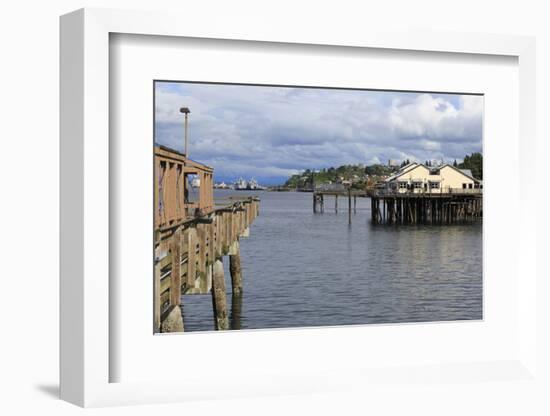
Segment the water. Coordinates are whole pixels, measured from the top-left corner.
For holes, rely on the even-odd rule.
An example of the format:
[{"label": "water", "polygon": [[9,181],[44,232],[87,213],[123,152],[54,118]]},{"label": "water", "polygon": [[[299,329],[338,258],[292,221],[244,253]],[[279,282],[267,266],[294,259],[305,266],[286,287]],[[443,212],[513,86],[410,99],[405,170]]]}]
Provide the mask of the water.
[{"label": "water", "polygon": [[[240,240],[244,295],[232,300],[227,256],[224,263],[231,326],[235,329],[280,328],[334,325],[438,321],[482,319],[482,223],[459,225],[420,225],[394,226],[370,224],[370,199],[357,198],[357,213],[352,216],[352,226],[348,225],[347,199],[339,198],[339,213],[334,213],[333,197],[325,197],[325,213],[312,214],[312,193],[254,192],[261,198],[260,215],[250,228],[250,237]],[[183,299],[185,331],[214,330],[211,295],[185,295]],[[244,196],[246,192],[216,191],[216,198],[230,194]]]}]

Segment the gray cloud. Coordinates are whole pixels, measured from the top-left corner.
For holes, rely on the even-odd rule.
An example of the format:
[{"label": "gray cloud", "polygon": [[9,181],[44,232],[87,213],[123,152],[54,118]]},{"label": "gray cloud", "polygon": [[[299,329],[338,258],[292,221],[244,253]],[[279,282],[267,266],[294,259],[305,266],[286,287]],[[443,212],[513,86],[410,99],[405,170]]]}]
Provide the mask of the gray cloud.
[{"label": "gray cloud", "polygon": [[180,106],[190,106],[190,157],[215,167],[216,179],[227,181],[239,176],[253,176],[265,183],[280,183],[289,175],[307,168],[315,169],[345,164],[385,162],[389,159],[409,159],[423,161],[427,159],[461,160],[465,155],[482,149],[482,129],[483,97],[479,96],[323,89],[244,86],[180,83],[157,83],[155,109],[155,142],[181,150],[183,146],[183,118],[179,111]]}]

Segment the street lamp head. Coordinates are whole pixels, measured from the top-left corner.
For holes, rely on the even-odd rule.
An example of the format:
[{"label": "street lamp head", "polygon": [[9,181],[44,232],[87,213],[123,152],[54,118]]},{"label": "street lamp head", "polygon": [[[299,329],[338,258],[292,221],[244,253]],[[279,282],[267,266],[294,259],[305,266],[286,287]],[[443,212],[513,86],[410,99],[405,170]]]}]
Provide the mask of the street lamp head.
[{"label": "street lamp head", "polygon": [[186,114],[186,115],[190,113],[190,111],[188,107],[181,107],[180,110],[180,112]]}]

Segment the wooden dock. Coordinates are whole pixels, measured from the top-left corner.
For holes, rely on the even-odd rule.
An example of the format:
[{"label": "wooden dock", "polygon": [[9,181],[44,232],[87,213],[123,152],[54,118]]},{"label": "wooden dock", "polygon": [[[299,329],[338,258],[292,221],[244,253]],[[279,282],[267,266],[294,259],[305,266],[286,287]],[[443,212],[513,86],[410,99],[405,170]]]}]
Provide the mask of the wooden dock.
[{"label": "wooden dock", "polygon": [[383,190],[375,190],[368,192],[371,200],[371,220],[373,224],[451,224],[475,221],[482,217],[483,211],[483,195],[481,189],[450,189],[445,192],[390,192]]},{"label": "wooden dock", "polygon": [[351,224],[352,220],[352,213],[356,213],[357,199],[359,197],[367,197],[367,192],[363,190],[354,190],[350,187],[340,186],[331,186],[324,186],[316,187],[313,193],[313,213],[325,213],[325,197],[332,197],[334,200],[334,210],[337,214],[339,209],[338,203],[339,198],[345,202],[347,201],[348,223]]},{"label": "wooden dock", "polygon": [[[229,325],[223,264],[224,255],[229,257],[232,288],[232,293],[237,296],[242,292],[242,277],[239,239],[249,235],[251,225],[259,213],[259,199],[255,197],[231,198],[221,201],[214,200],[213,195],[212,178],[213,169],[188,159],[182,154],[166,148],[155,148],[155,227],[154,250],[154,332],[180,332],[185,329],[182,315],[182,294],[212,294],[213,318],[215,328],[220,330],[229,329]],[[190,201],[186,175],[197,175],[201,183],[198,200]]]},{"label": "wooden dock", "polygon": [[313,213],[325,213],[325,198],[333,198],[334,204],[334,212],[339,213],[339,199],[347,203],[348,220],[351,225],[352,213],[356,213],[357,198],[370,198],[371,206],[371,220],[373,224],[451,224],[463,222],[474,221],[482,217],[483,211],[483,189],[447,189],[443,192],[399,192],[382,189],[354,190],[342,187],[341,189],[316,189],[313,193]]}]

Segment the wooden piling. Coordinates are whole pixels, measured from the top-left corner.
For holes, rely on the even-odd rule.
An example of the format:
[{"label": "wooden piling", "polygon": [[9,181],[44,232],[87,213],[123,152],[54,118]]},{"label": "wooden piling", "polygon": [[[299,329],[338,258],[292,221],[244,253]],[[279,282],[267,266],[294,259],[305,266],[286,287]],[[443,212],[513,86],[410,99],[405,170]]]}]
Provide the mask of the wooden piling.
[{"label": "wooden piling", "polygon": [[231,302],[231,330],[237,330],[241,329],[242,302],[242,294],[233,294]]},{"label": "wooden piling", "polygon": [[212,293],[213,310],[214,316],[215,328],[218,330],[225,330],[229,329],[229,322],[227,312],[227,304],[223,264],[221,258],[215,260],[213,266]]},{"label": "wooden piling", "polygon": [[230,271],[232,286],[232,294],[241,294],[243,290],[242,285],[242,273],[241,266],[240,247],[239,240],[236,240],[234,244],[234,252],[229,256],[230,264]]},{"label": "wooden piling", "polygon": [[352,215],[351,208],[352,201],[351,196],[351,188],[348,188],[348,223],[351,224],[352,222],[351,213]]}]

